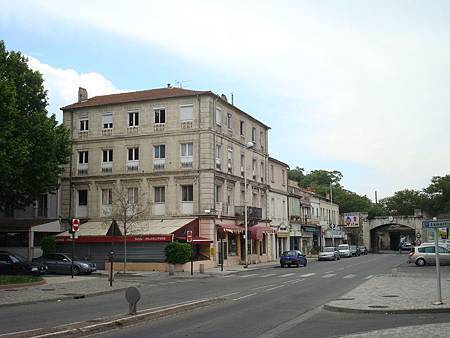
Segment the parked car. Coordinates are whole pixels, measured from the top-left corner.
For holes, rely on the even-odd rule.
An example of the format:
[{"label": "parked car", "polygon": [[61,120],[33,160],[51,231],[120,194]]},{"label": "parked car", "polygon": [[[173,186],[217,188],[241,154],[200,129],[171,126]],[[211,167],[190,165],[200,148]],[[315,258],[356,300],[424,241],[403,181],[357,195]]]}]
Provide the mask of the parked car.
[{"label": "parked car", "polygon": [[[408,262],[416,264],[418,266],[424,266],[428,264],[436,264],[435,246],[430,244],[418,246],[413,248],[409,254]],[[440,264],[445,265],[450,264],[450,252],[447,248],[440,245],[439,248],[439,254]]]},{"label": "parked car", "polygon": [[302,266],[300,265],[307,266],[307,259],[306,257],[301,251],[297,250],[289,250],[291,251],[286,251],[281,255],[280,260],[280,264],[282,268],[286,266],[296,265],[298,267]]},{"label": "parked car", "polygon": [[340,255],[338,249],[335,247],[324,247],[319,253],[318,259],[319,261],[324,260],[335,260],[335,261],[340,259]]},{"label": "parked car", "polygon": [[357,257],[355,256],[360,256],[360,252],[357,246],[355,245],[351,245],[350,248],[351,255]]},{"label": "parked car", "polygon": [[[51,254],[47,254],[38,258],[33,259],[33,261],[42,263],[47,265],[49,273],[65,274],[71,274],[71,260],[70,255],[61,253],[53,253]],[[89,274],[96,271],[96,264],[88,261],[79,259],[75,257],[73,264],[74,274]]]},{"label": "parked car", "polygon": [[412,244],[408,242],[404,242],[399,245],[399,250],[402,251],[411,251],[413,248]]},{"label": "parked car", "polygon": [[364,246],[359,246],[358,248],[360,252],[360,254],[367,255],[368,253],[368,251],[366,247]]},{"label": "parked car", "polygon": [[350,246],[347,244],[342,244],[338,246],[338,250],[340,255],[340,257],[351,257],[352,255],[350,250]]},{"label": "parked car", "polygon": [[19,255],[11,253],[7,251],[0,251],[0,274],[9,274],[18,275],[27,274],[40,275],[46,273],[47,269],[46,265],[41,263],[28,261],[23,257]]}]

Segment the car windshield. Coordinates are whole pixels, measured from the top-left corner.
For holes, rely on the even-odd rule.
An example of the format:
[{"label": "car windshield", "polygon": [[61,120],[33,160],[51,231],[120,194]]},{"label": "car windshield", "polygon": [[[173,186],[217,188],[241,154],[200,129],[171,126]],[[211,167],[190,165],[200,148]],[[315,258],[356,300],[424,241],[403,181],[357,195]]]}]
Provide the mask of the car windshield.
[{"label": "car windshield", "polygon": [[335,251],[335,248],[331,247],[326,247],[324,248],[323,248],[322,252],[331,252]]},{"label": "car windshield", "polygon": [[14,262],[12,263],[24,262],[27,260],[23,257],[17,254],[11,254],[10,256],[12,261]]},{"label": "car windshield", "polygon": [[282,254],[285,256],[293,256],[297,255],[297,252],[295,251],[286,251]]},{"label": "car windshield", "polygon": [[346,250],[350,248],[349,247],[348,245],[339,245],[339,247],[338,248],[342,250]]}]

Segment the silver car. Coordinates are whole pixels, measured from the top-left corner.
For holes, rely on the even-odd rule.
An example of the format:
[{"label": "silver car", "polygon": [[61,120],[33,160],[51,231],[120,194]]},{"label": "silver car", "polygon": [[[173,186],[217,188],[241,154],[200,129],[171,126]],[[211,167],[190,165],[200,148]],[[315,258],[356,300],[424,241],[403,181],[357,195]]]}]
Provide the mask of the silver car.
[{"label": "silver car", "polygon": [[319,253],[318,259],[319,261],[324,260],[333,260],[335,261],[340,259],[340,256],[339,252],[336,247],[324,247]]},{"label": "silver car", "polygon": [[[427,245],[422,245],[414,248],[409,254],[409,258],[408,262],[416,264],[418,266],[424,266],[428,264],[436,264],[435,246],[430,244],[425,244]],[[450,264],[450,253],[447,248],[440,245],[439,248],[439,252],[440,264],[447,265],[445,264]]]}]

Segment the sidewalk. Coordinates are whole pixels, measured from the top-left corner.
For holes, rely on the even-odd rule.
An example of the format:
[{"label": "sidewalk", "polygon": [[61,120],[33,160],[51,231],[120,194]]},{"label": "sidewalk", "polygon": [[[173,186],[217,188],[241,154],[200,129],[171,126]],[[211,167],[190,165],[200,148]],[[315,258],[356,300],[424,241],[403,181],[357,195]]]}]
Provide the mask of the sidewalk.
[{"label": "sidewalk", "polygon": [[323,307],[327,310],[341,312],[369,313],[373,312],[386,313],[418,313],[441,312],[450,312],[449,293],[450,280],[445,277],[441,279],[442,291],[442,297],[444,304],[440,305],[433,305],[432,302],[437,300],[436,279],[431,277],[420,277],[412,275],[403,275],[385,275],[373,277],[366,282],[339,298],[328,303]]},{"label": "sidewalk", "polygon": [[47,284],[35,286],[16,288],[12,287],[0,290],[0,307],[5,306],[29,304],[39,302],[60,300],[78,298],[83,298],[89,296],[108,293],[123,290],[131,286],[140,286],[135,282],[128,282],[120,280],[115,280],[112,287],[109,286],[109,282],[107,278],[103,278],[99,276],[75,276],[73,280],[70,276],[49,276],[44,278]]},{"label": "sidewalk", "polygon": [[339,337],[343,338],[360,338],[399,337],[406,337],[423,338],[434,337],[438,338],[443,337],[449,337],[450,327],[450,323],[439,323],[435,324],[430,324],[410,326],[404,326],[395,328],[379,330],[371,331],[362,333],[358,333]]}]

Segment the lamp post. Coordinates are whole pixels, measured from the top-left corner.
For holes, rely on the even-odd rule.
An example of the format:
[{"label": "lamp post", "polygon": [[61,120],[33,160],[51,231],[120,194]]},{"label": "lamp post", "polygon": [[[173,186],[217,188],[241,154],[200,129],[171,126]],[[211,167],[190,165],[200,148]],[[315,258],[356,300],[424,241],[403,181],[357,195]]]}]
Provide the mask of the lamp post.
[{"label": "lamp post", "polygon": [[333,248],[335,246],[334,237],[334,230],[335,226],[333,222],[333,201],[332,186],[332,182],[330,182],[330,203],[331,207],[330,216],[331,232],[332,238],[332,244]]},{"label": "lamp post", "polygon": [[[244,267],[248,269],[248,224],[247,203],[247,181],[246,160],[246,155],[244,152],[244,212],[245,234],[245,263]],[[254,144],[253,142],[249,141],[244,148],[249,149],[253,148]]]}]

